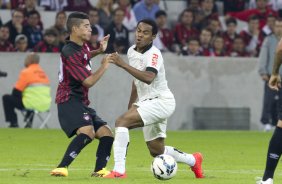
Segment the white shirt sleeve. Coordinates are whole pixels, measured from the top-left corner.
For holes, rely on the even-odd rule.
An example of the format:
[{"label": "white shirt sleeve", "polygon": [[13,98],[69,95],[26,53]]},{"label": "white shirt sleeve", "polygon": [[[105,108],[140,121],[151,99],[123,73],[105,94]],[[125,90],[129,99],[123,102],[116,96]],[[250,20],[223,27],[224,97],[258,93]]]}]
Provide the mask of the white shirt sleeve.
[{"label": "white shirt sleeve", "polygon": [[156,69],[158,71],[159,71],[163,63],[163,60],[161,54],[158,50],[152,49],[151,51],[145,54],[143,58],[146,64],[146,68],[149,67]]}]

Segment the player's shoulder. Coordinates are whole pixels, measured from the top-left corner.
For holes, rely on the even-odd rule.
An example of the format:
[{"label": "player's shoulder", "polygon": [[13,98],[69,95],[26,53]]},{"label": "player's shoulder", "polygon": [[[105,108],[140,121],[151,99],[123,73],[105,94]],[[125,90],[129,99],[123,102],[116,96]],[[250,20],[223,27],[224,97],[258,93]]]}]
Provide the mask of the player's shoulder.
[{"label": "player's shoulder", "polygon": [[80,48],[78,48],[78,46],[72,42],[67,42],[62,49],[61,54],[66,57],[68,57],[72,55],[80,50]]},{"label": "player's shoulder", "polygon": [[130,53],[136,52],[134,49],[136,46],[137,45],[133,45],[130,47],[129,48],[127,52],[127,54],[132,54]]},{"label": "player's shoulder", "polygon": [[152,47],[145,52],[144,55],[145,57],[149,56],[149,57],[153,55],[155,56],[156,54],[158,57],[162,57],[161,51],[156,47],[153,45],[152,46]]}]

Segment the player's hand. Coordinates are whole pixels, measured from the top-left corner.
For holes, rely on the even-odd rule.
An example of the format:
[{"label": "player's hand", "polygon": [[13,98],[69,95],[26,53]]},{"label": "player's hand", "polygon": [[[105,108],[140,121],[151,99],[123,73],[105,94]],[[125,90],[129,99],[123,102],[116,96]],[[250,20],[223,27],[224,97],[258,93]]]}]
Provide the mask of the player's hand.
[{"label": "player's hand", "polygon": [[119,55],[118,53],[114,53],[110,54],[109,58],[110,62],[115,64],[116,65],[120,67],[122,67],[127,64],[123,61],[123,60]]},{"label": "player's hand", "polygon": [[271,76],[268,83],[269,87],[274,90],[278,91],[279,89],[280,87],[281,89],[281,78],[279,74],[277,75],[271,75]]},{"label": "player's hand", "polygon": [[103,38],[100,42],[100,48],[99,48],[103,53],[107,48],[108,42],[110,37],[109,33],[108,35]]},{"label": "player's hand", "polygon": [[103,67],[105,67],[106,70],[109,66],[110,64],[110,55],[105,55],[105,57],[103,58],[101,63]]}]

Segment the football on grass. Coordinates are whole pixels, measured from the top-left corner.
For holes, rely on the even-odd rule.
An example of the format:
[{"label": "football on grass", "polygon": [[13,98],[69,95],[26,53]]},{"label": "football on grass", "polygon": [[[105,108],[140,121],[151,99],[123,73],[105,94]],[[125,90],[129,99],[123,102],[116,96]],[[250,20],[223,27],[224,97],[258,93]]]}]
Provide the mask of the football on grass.
[{"label": "football on grass", "polygon": [[160,180],[166,180],[170,179],[176,175],[177,169],[177,164],[175,160],[172,156],[164,154],[163,154],[154,158],[151,165],[151,170],[156,178]]}]

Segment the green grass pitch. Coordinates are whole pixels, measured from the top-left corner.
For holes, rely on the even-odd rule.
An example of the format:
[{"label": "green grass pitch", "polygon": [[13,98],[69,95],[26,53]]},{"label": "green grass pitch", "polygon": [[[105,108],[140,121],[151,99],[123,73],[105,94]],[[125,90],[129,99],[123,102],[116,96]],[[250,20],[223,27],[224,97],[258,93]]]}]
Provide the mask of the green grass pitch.
[{"label": "green grass pitch", "polygon": [[[93,178],[89,177],[94,165],[97,142],[96,140],[85,148],[69,168],[69,176],[66,178],[53,177],[49,176],[49,172],[58,164],[70,140],[65,136],[61,130],[11,129],[0,129],[0,184],[7,184],[91,184],[95,183],[104,184],[124,183],[137,184],[171,183],[176,184],[180,183],[191,184],[254,184],[256,176],[262,176],[265,165],[265,159],[268,143],[272,133],[257,132],[249,131],[172,131],[168,132],[168,137],[165,144],[174,146],[183,151],[191,153],[198,151],[202,152],[204,156],[203,169],[204,167],[206,179],[195,179],[193,174],[186,165],[179,164],[177,175],[173,179],[166,181],[160,181],[154,178],[150,170],[150,164],[152,160],[145,145],[141,131],[130,131],[130,145],[127,158],[127,170],[128,178],[123,180],[119,179],[114,180],[110,179]],[[275,177],[276,184],[282,181],[282,170],[281,165],[279,163]],[[113,155],[108,165],[108,169],[113,168]]]}]

